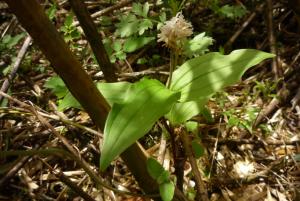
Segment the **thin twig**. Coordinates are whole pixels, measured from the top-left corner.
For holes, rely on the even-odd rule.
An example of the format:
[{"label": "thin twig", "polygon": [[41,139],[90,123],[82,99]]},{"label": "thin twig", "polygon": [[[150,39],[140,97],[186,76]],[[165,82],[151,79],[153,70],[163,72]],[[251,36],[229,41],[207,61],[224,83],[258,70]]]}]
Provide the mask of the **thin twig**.
[{"label": "thin twig", "polygon": [[[123,7],[131,3],[133,1],[131,0],[124,0],[117,4],[110,7],[104,9],[95,13],[91,14],[91,16],[93,19],[107,14],[110,13],[114,12],[113,11]],[[79,24],[78,20],[77,22],[76,20],[73,24],[73,26],[78,26]]]},{"label": "thin twig", "polygon": [[[30,158],[30,156],[26,156],[22,158],[14,165],[15,166],[11,168],[0,180],[0,187],[7,181],[15,175],[24,165]],[[1,152],[2,152],[1,150],[0,154],[1,156]]]},{"label": "thin twig", "polygon": [[166,150],[166,145],[167,143],[165,138],[163,134],[161,136],[160,144],[158,152],[158,156],[157,159],[159,163],[163,164],[164,162]]},{"label": "thin twig", "polygon": [[218,143],[218,145],[225,145],[223,144],[230,145],[237,145],[235,146],[246,144],[260,145],[262,146],[267,145],[272,146],[291,145],[296,145],[300,142],[298,141],[271,141],[269,140],[263,141],[255,139],[228,139],[208,138],[202,138],[202,141],[206,143]]},{"label": "thin twig", "polygon": [[69,179],[62,171],[58,170],[54,170],[48,163],[41,159],[42,162],[49,168],[52,173],[64,183],[77,194],[82,197],[85,201],[96,201],[92,197],[80,188],[79,187],[79,186]]},{"label": "thin twig", "polygon": [[[96,136],[101,138],[103,137],[103,133],[97,131],[91,128],[75,122],[70,120],[65,117],[53,114],[49,114],[42,111],[39,110],[41,109],[37,109],[37,112],[42,116],[46,118],[63,122],[65,124],[81,129],[90,133]],[[28,111],[23,109],[24,108],[17,108],[11,109],[3,107],[4,108],[0,108],[0,113],[3,114],[7,113],[7,114],[11,113],[16,114],[14,113],[19,113],[23,115],[35,115],[31,113],[28,113]]]},{"label": "thin twig", "polygon": [[[5,93],[6,93],[8,89],[10,84],[15,77],[18,69],[20,67],[21,63],[22,62],[29,47],[32,40],[30,36],[27,36],[27,37],[24,42],[18,54],[15,62],[12,67],[12,69],[10,73],[6,79],[4,81],[0,90]],[[0,103],[2,102],[3,98],[4,97],[0,95]]]},{"label": "thin twig", "polygon": [[269,104],[268,104],[261,110],[256,119],[253,125],[253,128],[257,127],[261,122],[262,122],[271,114],[277,109],[279,108],[280,104],[284,102],[290,94],[290,90],[287,90],[284,85],[284,87],[280,89],[277,93],[276,97],[275,97],[271,100]]},{"label": "thin twig", "polygon": [[109,57],[105,49],[103,44],[101,35],[98,32],[97,28],[94,23],[86,7],[85,3],[81,0],[71,0],[69,1],[74,12],[79,21],[81,26],[83,29],[86,36],[86,38],[90,45],[96,59],[104,75],[105,80],[109,82],[116,82],[117,78],[115,72],[115,68],[114,64],[110,62]]},{"label": "thin twig", "polygon": [[90,166],[80,155],[72,146],[65,137],[58,133],[52,125],[43,117],[38,113],[34,107],[18,100],[0,91],[0,95],[1,95],[10,100],[16,103],[20,106],[27,110],[35,115],[42,124],[42,125],[51,130],[52,133],[60,140],[70,153],[71,158],[77,162],[79,166],[81,166],[92,179],[98,186],[102,186],[109,189],[121,194],[125,194],[133,196],[144,197],[156,197],[159,195],[155,194],[149,195],[139,194],[123,191],[114,188],[108,185],[104,182],[103,182],[101,178],[97,176],[97,174],[92,170]]},{"label": "thin twig", "polygon": [[233,34],[231,38],[228,40],[224,46],[224,50],[225,48],[226,52],[228,52],[231,46],[234,42],[239,36],[248,26],[256,16],[259,12],[261,12],[265,4],[264,3],[260,5],[247,19],[235,33],[236,34]]}]

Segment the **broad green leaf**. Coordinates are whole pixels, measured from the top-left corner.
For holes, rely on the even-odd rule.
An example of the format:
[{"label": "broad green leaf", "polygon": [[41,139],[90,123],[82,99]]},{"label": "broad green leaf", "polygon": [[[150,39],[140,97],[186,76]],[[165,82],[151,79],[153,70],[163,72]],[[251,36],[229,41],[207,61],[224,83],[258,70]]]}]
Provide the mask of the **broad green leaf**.
[{"label": "broad green leaf", "polygon": [[266,59],[274,57],[275,55],[257,50],[249,49],[242,49],[240,50],[236,50],[232,52],[228,55],[222,55],[216,52],[207,54],[187,61],[176,70],[174,71],[170,89],[174,91],[181,92],[180,102],[195,101],[208,98],[213,94],[218,91],[224,87],[232,84],[238,81],[246,70],[251,67],[257,64]]},{"label": "broad green leaf", "polygon": [[197,141],[199,140],[193,140],[191,143],[192,147],[195,157],[195,158],[199,158],[204,155],[204,149],[202,145]]},{"label": "broad green leaf", "polygon": [[75,108],[82,109],[82,108],[79,102],[74,98],[70,92],[68,92],[64,98],[60,100],[59,99],[58,109],[59,111],[63,111],[64,110],[72,107]]},{"label": "broad green leaf", "polygon": [[130,53],[135,51],[141,48],[155,39],[155,37],[133,37],[129,38],[125,41],[123,49],[124,51]]},{"label": "broad green leaf", "polygon": [[211,37],[205,36],[205,32],[204,32],[197,35],[192,39],[186,42],[183,48],[184,48],[184,54],[189,57],[197,56],[202,55],[206,52],[208,51],[208,46],[212,45],[213,44],[213,40]]},{"label": "broad green leaf", "polygon": [[65,85],[65,84],[61,78],[57,76],[54,76],[49,79],[48,79],[44,85],[44,87],[51,89],[52,92],[59,98],[63,98],[68,92],[68,90],[66,86]]},{"label": "broad green leaf", "polygon": [[185,102],[181,103],[179,102],[173,105],[172,109],[170,111],[166,116],[166,117],[171,123],[175,125],[183,123],[188,120],[194,116],[199,114],[206,103],[207,101],[207,99],[200,99],[197,101],[193,101]]},{"label": "broad green leaf", "polygon": [[156,80],[145,79],[133,84],[131,95],[123,104],[113,104],[112,108],[107,119],[104,130],[104,140],[101,154],[100,165],[100,169],[103,170],[109,165],[111,161],[137,140],[148,132],[156,121],[170,110],[172,106],[179,98],[179,93],[174,92],[166,88],[163,84]]},{"label": "broad green leaf", "polygon": [[159,177],[165,170],[161,164],[156,160],[155,159],[150,157],[150,158],[147,159],[147,170],[150,175],[153,179],[157,180]]},{"label": "broad green leaf", "polygon": [[175,187],[172,181],[168,181],[170,182],[166,182],[159,185],[159,187],[160,195],[163,201],[171,201],[173,199]]},{"label": "broad green leaf", "polygon": [[121,104],[125,102],[130,95],[130,90],[133,84],[128,82],[118,82],[114,83],[97,83],[96,85],[98,89],[105,98],[110,105],[111,106],[115,103]]}]

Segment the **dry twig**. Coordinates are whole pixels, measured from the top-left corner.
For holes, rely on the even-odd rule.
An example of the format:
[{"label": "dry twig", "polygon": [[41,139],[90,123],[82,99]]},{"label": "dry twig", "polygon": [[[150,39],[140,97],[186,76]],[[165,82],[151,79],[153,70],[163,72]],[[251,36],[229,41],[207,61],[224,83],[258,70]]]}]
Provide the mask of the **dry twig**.
[{"label": "dry twig", "polygon": [[[27,36],[27,37],[24,42],[18,54],[15,62],[10,73],[6,79],[4,81],[0,90],[1,91],[5,93],[6,93],[8,89],[10,84],[15,77],[18,69],[20,67],[22,60],[23,60],[32,40],[30,36]],[[2,94],[1,96],[0,94],[0,103],[2,102],[3,98]]]}]

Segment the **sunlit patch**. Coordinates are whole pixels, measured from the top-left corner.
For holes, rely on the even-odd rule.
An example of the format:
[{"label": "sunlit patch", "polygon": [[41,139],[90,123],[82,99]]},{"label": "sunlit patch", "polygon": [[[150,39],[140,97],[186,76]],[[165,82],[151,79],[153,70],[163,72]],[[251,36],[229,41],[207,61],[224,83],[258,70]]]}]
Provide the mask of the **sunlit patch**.
[{"label": "sunlit patch", "polygon": [[239,161],[234,164],[233,168],[237,175],[241,178],[247,177],[248,176],[254,172],[255,170],[254,164],[253,163],[246,160],[247,161]]}]

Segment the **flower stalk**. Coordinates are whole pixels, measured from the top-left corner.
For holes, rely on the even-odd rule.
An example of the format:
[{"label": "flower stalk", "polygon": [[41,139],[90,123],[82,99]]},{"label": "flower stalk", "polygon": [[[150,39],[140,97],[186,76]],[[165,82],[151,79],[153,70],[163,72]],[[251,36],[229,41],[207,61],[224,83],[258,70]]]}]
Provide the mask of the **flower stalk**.
[{"label": "flower stalk", "polygon": [[180,12],[170,20],[165,22],[165,24],[161,27],[160,31],[161,31],[158,35],[158,42],[162,42],[166,43],[164,45],[170,49],[170,73],[169,78],[167,83],[167,87],[170,88],[171,84],[172,74],[176,67],[178,63],[178,59],[182,52],[185,41],[186,42],[187,38],[193,34],[193,29],[191,23],[187,22],[184,18],[181,12]]}]

